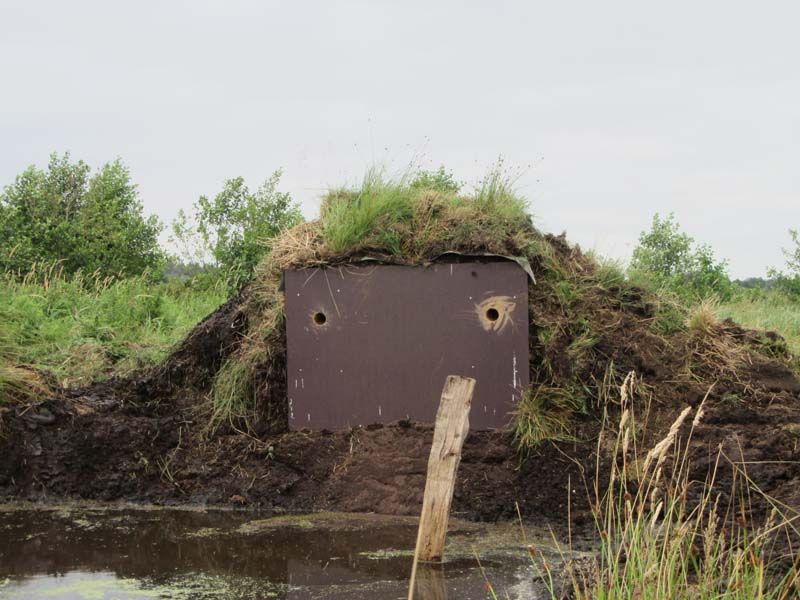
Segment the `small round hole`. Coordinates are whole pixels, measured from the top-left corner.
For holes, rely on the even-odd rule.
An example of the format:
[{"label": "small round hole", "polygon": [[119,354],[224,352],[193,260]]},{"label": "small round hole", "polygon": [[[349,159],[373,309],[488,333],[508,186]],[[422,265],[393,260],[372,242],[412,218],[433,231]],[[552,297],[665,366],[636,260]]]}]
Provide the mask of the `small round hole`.
[{"label": "small round hole", "polygon": [[325,314],[321,312],[316,312],[313,317],[314,323],[318,325],[322,325],[326,323],[327,319]]},{"label": "small round hole", "polygon": [[498,320],[499,316],[500,316],[498,310],[495,308],[489,308],[486,312],[486,316],[488,320],[493,322]]}]

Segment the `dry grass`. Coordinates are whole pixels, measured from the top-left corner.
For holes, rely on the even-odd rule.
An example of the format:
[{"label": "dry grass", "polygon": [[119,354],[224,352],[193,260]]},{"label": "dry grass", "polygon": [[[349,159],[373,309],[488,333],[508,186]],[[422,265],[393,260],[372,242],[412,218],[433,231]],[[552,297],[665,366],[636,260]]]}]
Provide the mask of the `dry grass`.
[{"label": "dry grass", "polygon": [[719,324],[716,311],[718,304],[714,299],[705,299],[695,306],[690,312],[686,322],[686,326],[691,334],[700,337],[706,337],[712,335]]},{"label": "dry grass", "polygon": [[11,364],[0,360],[0,406],[16,401],[22,401],[45,396],[52,391],[40,372],[27,365]]},{"label": "dry grass", "polygon": [[[624,403],[611,458],[610,481],[603,494],[595,483],[594,515],[601,546],[599,557],[589,570],[572,576],[573,591],[577,599],[621,600],[672,598],[691,600],[730,599],[782,600],[798,597],[800,574],[797,556],[781,556],[774,551],[775,536],[781,531],[796,531],[793,523],[799,516],[777,510],[763,523],[749,523],[746,515],[752,514],[752,504],[761,494],[736,463],[722,464],[726,459],[720,452],[715,466],[704,481],[693,480],[689,450],[692,434],[703,419],[704,402],[695,410],[687,406],[677,417],[664,438],[653,446],[642,459],[635,444],[637,427],[634,403]],[[721,468],[734,468],[735,475],[729,503],[722,506],[717,482]],[[601,481],[600,467],[594,481]]]},{"label": "dry grass", "polygon": [[[600,547],[592,559],[570,560],[562,546],[561,556],[567,568],[557,571],[535,547],[528,547],[533,573],[548,589],[553,600],[569,597],[578,600],[785,600],[800,597],[800,558],[791,543],[777,544],[782,535],[797,539],[800,514],[764,494],[750,479],[742,462],[729,459],[720,450],[704,481],[694,478],[689,449],[693,434],[704,418],[705,399],[695,410],[687,406],[677,416],[665,436],[645,452],[641,447],[642,428],[638,419],[649,403],[636,389],[636,378],[630,373],[618,391],[621,416],[615,427],[606,422],[597,445],[598,458],[610,446],[609,474],[598,459],[591,505]],[[756,502],[773,508],[767,519],[757,522],[751,520]],[[723,469],[732,473],[732,482],[721,483]],[[489,584],[490,597],[499,597]]]},{"label": "dry grass", "polygon": [[226,360],[216,375],[211,393],[211,404],[207,430],[212,433],[222,425],[227,424],[234,428],[242,427],[249,428],[264,418],[269,421],[274,415],[259,413],[257,385],[263,385],[262,394],[267,395],[273,369],[283,367],[275,364],[278,354],[285,345],[280,339],[284,324],[283,295],[279,290],[278,281],[272,278],[257,278],[250,291],[248,302],[249,323],[248,334],[235,353]]},{"label": "dry grass", "polygon": [[725,325],[720,322],[716,313],[717,303],[711,299],[700,303],[690,311],[686,324],[689,335],[687,346],[685,370],[684,376],[702,382],[711,382],[727,379],[746,384],[742,378],[752,360],[752,353],[729,333]]}]

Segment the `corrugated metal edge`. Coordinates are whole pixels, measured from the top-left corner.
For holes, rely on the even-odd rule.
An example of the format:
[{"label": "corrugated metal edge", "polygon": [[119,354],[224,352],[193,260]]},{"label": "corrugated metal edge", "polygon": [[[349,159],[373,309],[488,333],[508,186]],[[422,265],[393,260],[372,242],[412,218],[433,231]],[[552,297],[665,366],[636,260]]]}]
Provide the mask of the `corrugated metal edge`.
[{"label": "corrugated metal edge", "polygon": [[529,262],[527,258],[519,256],[512,256],[489,253],[463,253],[455,251],[448,251],[439,255],[437,258],[448,255],[453,255],[467,257],[492,257],[505,259],[516,263],[526,272],[532,283],[537,284],[536,279]]},{"label": "corrugated metal edge", "polygon": [[[525,272],[533,284],[537,283],[536,279],[527,257],[503,255],[492,253],[464,253],[456,251],[448,251],[439,255],[429,262],[432,263],[444,256],[451,255],[469,258],[470,257],[490,257],[503,259],[517,263]],[[364,256],[348,260],[348,263],[355,264],[363,262],[375,262],[388,265],[397,264],[404,266],[414,266],[403,263],[395,263],[388,261],[385,258],[377,257]],[[313,268],[325,268],[326,265],[315,265],[312,267],[291,267],[292,269]],[[282,273],[279,288],[280,291],[284,291],[284,278]],[[331,263],[330,267],[340,266],[342,263]]]}]

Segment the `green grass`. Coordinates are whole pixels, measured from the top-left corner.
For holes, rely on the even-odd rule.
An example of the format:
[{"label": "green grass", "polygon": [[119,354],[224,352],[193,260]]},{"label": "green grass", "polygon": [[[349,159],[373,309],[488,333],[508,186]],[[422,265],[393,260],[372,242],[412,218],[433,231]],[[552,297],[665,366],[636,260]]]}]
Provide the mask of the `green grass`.
[{"label": "green grass", "polygon": [[574,439],[572,432],[572,419],[575,411],[579,410],[583,402],[582,395],[572,390],[543,386],[535,386],[526,391],[519,403],[512,424],[512,432],[515,445],[522,452],[528,451],[544,441],[568,441]]},{"label": "green grass", "polygon": [[515,232],[531,231],[527,202],[513,191],[513,182],[498,166],[479,183],[472,194],[459,193],[454,189],[429,189],[416,185],[413,172],[392,180],[380,169],[370,169],[358,188],[346,188],[332,191],[325,199],[318,224],[320,235],[312,241],[324,258],[335,258],[366,251],[402,257],[405,262],[414,263],[434,258],[440,253],[452,249],[500,252],[508,248],[508,238]]},{"label": "green grass", "polygon": [[419,191],[409,186],[405,178],[398,181],[387,180],[379,170],[373,169],[367,173],[359,190],[342,190],[331,193],[327,199],[322,214],[322,230],[325,241],[330,250],[335,253],[346,253],[367,244],[372,240],[373,244],[393,254],[402,253],[400,234],[390,225],[410,223],[414,213],[412,202]]},{"label": "green grass", "polygon": [[225,300],[228,291],[224,281],[201,283],[197,280],[153,283],[143,276],[114,281],[82,276],[66,277],[47,269],[32,272],[22,282],[10,276],[0,276],[0,322],[4,325],[0,342],[0,401],[9,397],[38,371],[56,378],[62,385],[79,385],[98,378],[127,373],[137,368],[156,363],[197,323]]},{"label": "green grass", "polygon": [[772,331],[776,331],[786,339],[789,350],[796,356],[800,356],[800,300],[791,298],[777,291],[762,292],[756,291],[739,295],[731,301],[719,305],[716,310],[719,317],[723,319],[730,318],[742,325],[749,328]]}]

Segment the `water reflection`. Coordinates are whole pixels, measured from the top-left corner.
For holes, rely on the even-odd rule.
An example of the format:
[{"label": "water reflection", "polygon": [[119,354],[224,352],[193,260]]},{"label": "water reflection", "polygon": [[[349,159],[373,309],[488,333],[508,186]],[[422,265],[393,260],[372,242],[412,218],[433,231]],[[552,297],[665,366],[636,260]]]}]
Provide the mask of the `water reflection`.
[{"label": "water reflection", "polygon": [[[218,511],[104,509],[0,510],[0,600],[48,597],[73,600],[86,598],[132,600],[143,598],[279,598],[289,600],[325,598],[405,598],[416,531],[416,520],[373,516],[322,515],[260,519],[249,513]],[[485,598],[483,579],[468,548],[496,534],[486,525],[465,524],[449,535],[454,545],[462,541],[463,549],[451,548],[446,566],[420,565],[417,577],[417,600]],[[497,588],[524,589],[527,598],[535,598],[535,592],[522,550],[482,558]]]}]

